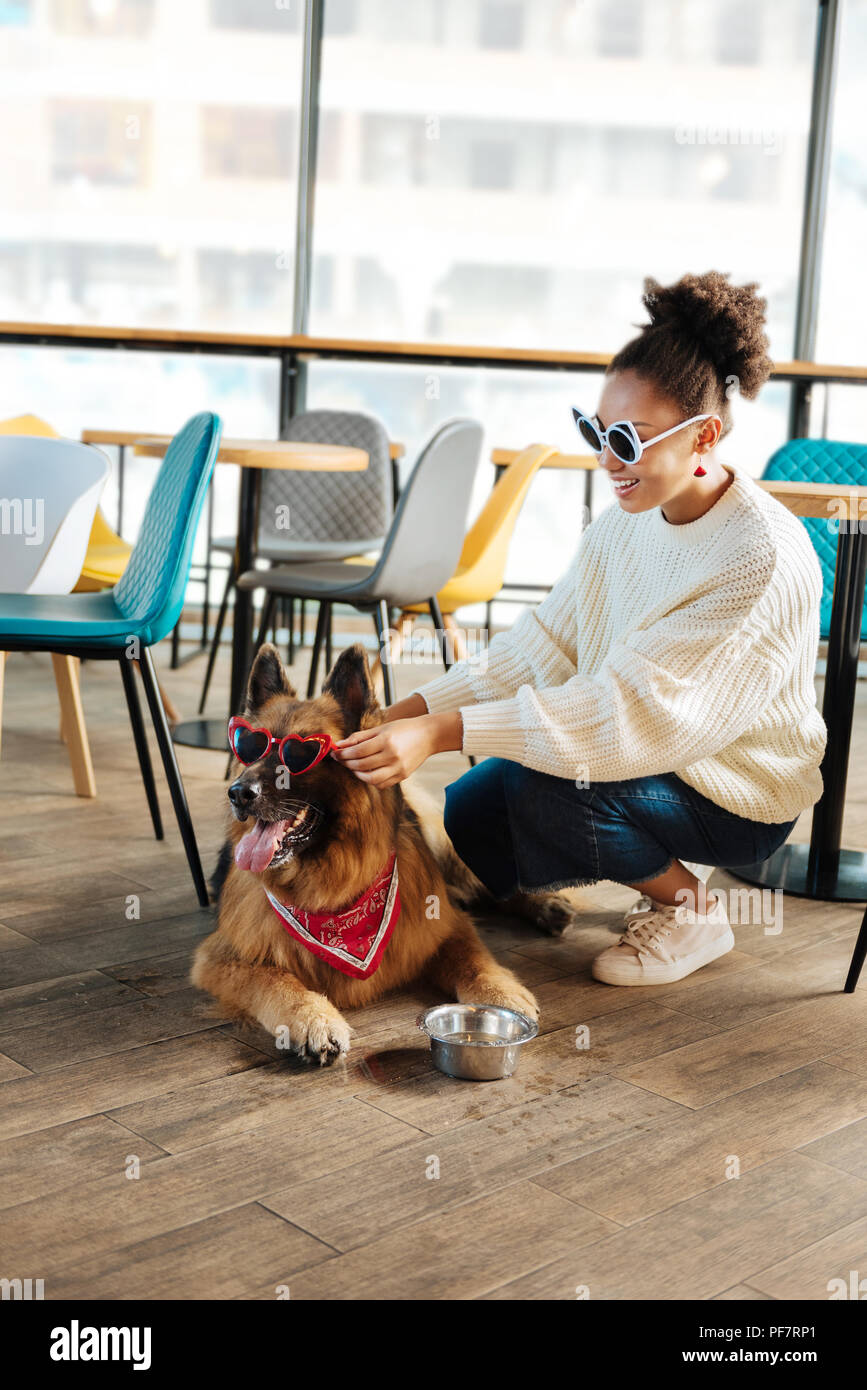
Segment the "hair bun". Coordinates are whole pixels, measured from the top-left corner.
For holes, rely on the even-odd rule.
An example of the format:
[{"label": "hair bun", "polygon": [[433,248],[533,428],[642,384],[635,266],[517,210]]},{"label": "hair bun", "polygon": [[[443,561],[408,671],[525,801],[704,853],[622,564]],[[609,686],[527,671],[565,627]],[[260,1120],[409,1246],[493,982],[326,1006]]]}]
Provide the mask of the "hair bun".
[{"label": "hair bun", "polygon": [[645,279],[642,301],[650,317],[650,322],[642,331],[649,334],[655,329],[673,330],[680,340],[695,342],[696,354],[712,364],[720,380],[735,377],[738,392],[745,397],[754,398],[769,375],[772,363],[767,354],[768,340],[765,330],[766,299],[758,297],[756,283],[739,286],[731,285],[728,274],[710,271],[700,275],[687,274],[674,284],[664,287],[651,277]]}]

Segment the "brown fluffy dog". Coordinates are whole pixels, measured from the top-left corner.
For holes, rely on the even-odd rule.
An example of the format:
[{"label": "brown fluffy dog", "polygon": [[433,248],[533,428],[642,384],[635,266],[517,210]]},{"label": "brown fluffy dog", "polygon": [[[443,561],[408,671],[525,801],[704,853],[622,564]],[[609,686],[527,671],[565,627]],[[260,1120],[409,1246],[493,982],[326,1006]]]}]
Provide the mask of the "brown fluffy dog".
[{"label": "brown fluffy dog", "polygon": [[[255,1020],[301,1055],[325,1064],[349,1050],[350,1028],[339,1010],[363,1006],[385,993],[424,977],[448,998],[503,1006],[537,1017],[536,1000],[511,971],[501,967],[481,942],[473,924],[450,891],[443,869],[459,874],[459,860],[442,841],[433,849],[400,786],[379,790],[363,782],[329,756],[305,774],[287,779],[274,751],[250,767],[235,764],[238,774],[229,793],[236,819],[228,838],[233,856],[245,833],[280,821],[287,826],[266,869],[257,873],[232,861],[220,894],[218,928],[197,947],[191,981],[215,997],[227,1013]],[[247,693],[247,718],[276,735],[329,733],[335,740],[382,721],[364,651],[358,644],[340,655],[318,699],[301,701],[290,684],[275,647],[265,644],[256,656]],[[393,850],[397,856],[401,910],[377,970],[365,979],[351,977],[316,956],[287,932],[263,891],[312,913],[340,912],[355,903],[382,870]],[[474,887],[466,874],[456,887],[466,897]]]}]

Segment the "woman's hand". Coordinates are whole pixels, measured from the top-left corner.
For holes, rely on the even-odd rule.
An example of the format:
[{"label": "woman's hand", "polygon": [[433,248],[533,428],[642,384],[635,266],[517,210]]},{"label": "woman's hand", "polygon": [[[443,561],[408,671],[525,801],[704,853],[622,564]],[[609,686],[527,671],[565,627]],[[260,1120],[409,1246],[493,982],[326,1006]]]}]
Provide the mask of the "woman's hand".
[{"label": "woman's hand", "polygon": [[360,730],[337,743],[330,755],[349,769],[361,780],[383,789],[405,780],[434,752],[460,749],[462,744],[462,723],[458,712],[440,715],[426,715],[395,720],[373,728]]}]

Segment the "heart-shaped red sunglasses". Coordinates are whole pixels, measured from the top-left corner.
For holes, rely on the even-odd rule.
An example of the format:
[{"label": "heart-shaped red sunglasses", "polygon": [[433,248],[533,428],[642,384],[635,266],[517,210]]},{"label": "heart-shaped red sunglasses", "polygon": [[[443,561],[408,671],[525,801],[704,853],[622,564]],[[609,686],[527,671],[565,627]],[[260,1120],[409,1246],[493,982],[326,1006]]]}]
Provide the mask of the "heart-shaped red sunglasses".
[{"label": "heart-shaped red sunglasses", "polygon": [[331,736],[327,734],[304,736],[292,733],[279,739],[264,728],[255,728],[238,715],[230,719],[228,726],[228,738],[231,751],[240,762],[248,766],[266,757],[276,746],[278,758],[292,775],[297,776],[310,770],[324,759],[334,745]]}]

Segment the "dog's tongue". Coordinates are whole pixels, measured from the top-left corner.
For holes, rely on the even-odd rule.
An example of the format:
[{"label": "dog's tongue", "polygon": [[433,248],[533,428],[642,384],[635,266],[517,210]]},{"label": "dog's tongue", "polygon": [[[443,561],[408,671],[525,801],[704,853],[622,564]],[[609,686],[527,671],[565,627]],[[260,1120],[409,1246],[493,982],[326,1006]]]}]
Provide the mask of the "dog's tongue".
[{"label": "dog's tongue", "polygon": [[235,862],[239,868],[259,872],[265,870],[273,858],[278,846],[288,827],[288,821],[265,822],[257,820],[253,829],[247,832],[237,845],[235,852]]}]

